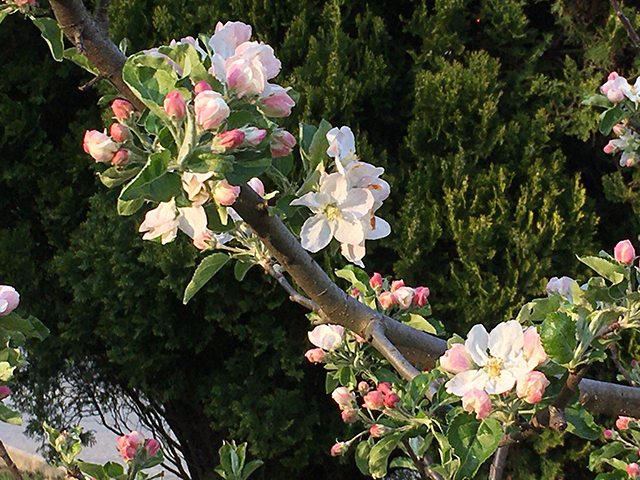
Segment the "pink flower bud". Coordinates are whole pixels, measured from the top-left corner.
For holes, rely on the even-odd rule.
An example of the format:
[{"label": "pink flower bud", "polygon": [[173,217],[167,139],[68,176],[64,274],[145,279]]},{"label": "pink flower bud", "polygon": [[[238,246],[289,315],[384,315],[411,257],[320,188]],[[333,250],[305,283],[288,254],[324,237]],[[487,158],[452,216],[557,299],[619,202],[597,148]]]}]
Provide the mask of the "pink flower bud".
[{"label": "pink flower bud", "polygon": [[400,399],[395,393],[389,393],[384,396],[383,403],[386,408],[390,409],[394,409],[397,405],[399,403]]},{"label": "pink flower bud", "polygon": [[211,247],[208,242],[214,241],[210,231],[205,231],[200,234],[193,237],[193,245],[197,248],[201,250],[205,250]]},{"label": "pink flower bud", "polygon": [[283,157],[287,155],[291,152],[293,148],[296,144],[296,140],[292,134],[285,130],[277,130],[272,136],[270,143],[270,149],[272,157],[275,158]]},{"label": "pink flower bud", "polygon": [[415,295],[413,299],[414,305],[418,307],[424,307],[428,302],[428,298],[430,294],[430,289],[427,287],[420,286],[415,288]]},{"label": "pink flower bud", "polygon": [[350,296],[355,297],[357,297],[360,293],[359,289],[353,288],[350,291]]},{"label": "pink flower bud", "polygon": [[210,84],[209,84],[205,81],[198,81],[194,86],[193,90],[196,95],[204,91],[210,90],[214,90],[213,89]]},{"label": "pink flower bud", "polygon": [[394,292],[400,288],[405,286],[404,280],[395,280],[391,282],[391,287],[390,291],[393,292]]},{"label": "pink flower bud", "polygon": [[603,432],[603,437],[606,439],[610,439],[614,438],[615,434],[614,434],[613,430],[609,429],[605,429]]},{"label": "pink flower bud", "polygon": [[546,286],[546,290],[549,295],[552,293],[557,293],[562,296],[572,301],[572,285],[574,281],[571,277],[564,276],[560,278],[556,277],[552,277],[549,281]]},{"label": "pink flower bud", "polygon": [[456,343],[451,346],[440,359],[440,367],[441,369],[451,373],[456,374],[472,369],[474,365],[473,359],[464,344]]},{"label": "pink flower bud", "polygon": [[377,389],[379,391],[386,395],[393,392],[391,385],[387,382],[382,382],[378,384]]},{"label": "pink flower bud", "polygon": [[331,456],[336,457],[344,455],[348,450],[348,448],[349,448],[347,444],[343,442],[338,442],[332,446],[330,452]]},{"label": "pink flower bud", "polygon": [[235,201],[240,193],[240,187],[230,185],[226,179],[217,183],[213,190],[213,197],[218,204],[225,206],[231,206]]},{"label": "pink flower bud", "polygon": [[110,137],[103,133],[96,130],[87,130],[83,140],[83,148],[86,153],[93,157],[96,162],[109,163],[119,148],[118,143],[114,142]]},{"label": "pink flower bud", "polygon": [[357,343],[366,343],[366,339],[357,334],[354,334],[354,337]]},{"label": "pink flower bud", "polygon": [[621,430],[627,430],[629,425],[629,422],[633,420],[633,418],[625,416],[619,416],[616,420],[615,424],[618,429]]},{"label": "pink flower bud", "polygon": [[147,457],[148,458],[150,458],[155,457],[158,452],[160,448],[160,444],[157,440],[152,438],[147,440],[144,445],[146,451]]},{"label": "pink flower bud", "polygon": [[114,166],[120,166],[120,167],[128,165],[130,162],[129,154],[127,150],[123,149],[121,149],[116,152],[110,163]]},{"label": "pink flower bud", "polygon": [[390,430],[389,428],[383,425],[378,424],[374,424],[369,428],[369,432],[372,437],[375,438],[380,438],[387,434]]},{"label": "pink flower bud", "polygon": [[243,131],[237,129],[233,129],[220,133],[216,138],[212,146],[212,150],[217,151],[224,152],[232,150],[238,148],[243,142],[245,138],[245,135]]},{"label": "pink flower bud", "polygon": [[340,407],[342,409],[352,406],[355,402],[355,395],[346,387],[337,387],[332,393],[332,398]]},{"label": "pink flower bud", "polygon": [[194,107],[197,123],[201,125],[203,129],[207,130],[217,128],[223,123],[230,114],[230,110],[223,98],[221,94],[212,90],[206,90],[196,95],[194,102]]},{"label": "pink flower bud", "polygon": [[164,111],[171,117],[181,120],[186,116],[186,103],[180,91],[176,90],[168,93],[165,98],[163,103]]},{"label": "pink flower bud", "polygon": [[358,416],[357,411],[354,409],[350,407],[345,407],[341,412],[341,417],[344,423],[349,424],[353,423],[357,420]]},{"label": "pink flower bud", "polygon": [[402,287],[398,288],[393,293],[394,297],[395,295],[396,302],[401,309],[407,309],[411,307],[415,294],[414,289],[409,287]]},{"label": "pink flower bud", "polygon": [[11,389],[7,386],[0,386],[0,400],[2,400],[8,397],[11,393]]},{"label": "pink flower bud", "polygon": [[243,129],[245,136],[245,143],[249,146],[254,147],[259,145],[263,141],[267,134],[267,130],[256,128],[258,127],[248,127]]},{"label": "pink flower bud", "polygon": [[4,285],[0,285],[0,315],[7,315],[13,311],[18,306],[20,297],[19,293],[11,286]]},{"label": "pink flower bud", "polygon": [[111,107],[114,116],[118,121],[122,121],[129,118],[134,111],[133,105],[129,102],[125,100],[121,99],[117,99],[112,102]]},{"label": "pink flower bud", "polygon": [[620,90],[615,88],[611,88],[606,94],[608,100],[614,103],[616,103],[621,102],[624,98],[624,93]]},{"label": "pink flower bud", "polygon": [[473,388],[466,392],[462,397],[462,404],[464,410],[470,413],[475,413],[478,420],[483,419],[487,417],[491,411],[491,401],[489,395],[483,390]]},{"label": "pink flower bud", "polygon": [[603,151],[608,154],[611,154],[615,152],[617,148],[613,143],[613,141],[610,141],[604,146]]},{"label": "pink flower bud", "polygon": [[388,309],[396,303],[396,298],[394,294],[388,291],[387,291],[380,293],[378,299],[383,309],[387,310]]},{"label": "pink flower bud", "polygon": [[326,355],[324,351],[320,348],[314,348],[316,349],[312,349],[308,350],[305,354],[305,357],[309,362],[314,363],[319,363],[323,361],[324,361]]},{"label": "pink flower bud", "polygon": [[640,474],[640,466],[636,463],[631,463],[627,465],[626,469],[627,473],[632,479],[637,479]]},{"label": "pink flower bud", "polygon": [[370,286],[375,290],[379,290],[382,289],[383,285],[383,279],[381,275],[382,274],[375,272],[371,277],[369,281]]},{"label": "pink flower bud", "polygon": [[262,105],[261,109],[265,115],[276,118],[282,118],[290,115],[292,107],[295,107],[295,102],[288,94],[286,89],[278,85],[269,84],[269,91],[271,95],[262,99],[261,103]]},{"label": "pink flower bud", "polygon": [[140,433],[136,431],[133,431],[123,436],[119,437],[117,441],[119,450],[121,455],[125,461],[129,462],[135,458],[139,447],[141,447],[144,443],[144,436]]},{"label": "pink flower bud", "polygon": [[614,248],[614,256],[617,261],[622,263],[629,264],[633,263],[636,256],[635,250],[630,240],[623,240],[618,243]]},{"label": "pink flower bud", "polygon": [[360,381],[357,386],[358,391],[361,393],[366,393],[370,391],[371,390],[371,386],[365,381]]},{"label": "pink flower bud", "polygon": [[37,1],[35,0],[15,0],[15,3],[17,7],[23,8],[29,6],[33,6],[37,5]]},{"label": "pink flower bud", "polygon": [[542,399],[545,389],[550,383],[549,381],[543,373],[538,371],[531,371],[517,378],[516,392],[518,397],[523,399],[528,403],[532,404],[539,403]]},{"label": "pink flower bud", "polygon": [[132,137],[130,130],[125,126],[119,123],[113,123],[110,128],[110,135],[116,142],[123,143],[127,140],[131,139]]},{"label": "pink flower bud", "polygon": [[259,196],[264,197],[265,193],[265,189],[264,185],[260,179],[256,177],[252,177],[247,183],[252,189],[255,193],[256,192]]},{"label": "pink flower bud", "polygon": [[619,136],[623,135],[626,130],[626,127],[622,124],[617,124],[612,127],[612,131],[617,135]]},{"label": "pink flower bud", "polygon": [[364,402],[362,406],[367,409],[372,410],[382,410],[384,406],[384,400],[385,396],[383,393],[376,390],[377,391],[372,391],[366,394],[363,398]]}]

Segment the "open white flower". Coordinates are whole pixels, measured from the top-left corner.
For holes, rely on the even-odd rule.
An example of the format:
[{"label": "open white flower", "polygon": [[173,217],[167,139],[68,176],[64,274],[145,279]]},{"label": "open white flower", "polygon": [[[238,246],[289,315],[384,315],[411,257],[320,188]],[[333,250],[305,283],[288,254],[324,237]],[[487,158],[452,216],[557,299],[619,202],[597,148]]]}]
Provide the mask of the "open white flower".
[{"label": "open white flower", "polygon": [[314,253],[327,246],[333,237],[343,244],[358,245],[365,241],[366,232],[361,220],[369,214],[374,204],[373,195],[367,189],[359,188],[349,189],[347,179],[339,173],[334,173],[329,175],[325,174],[321,177],[318,192],[311,192],[291,202],[291,205],[303,205],[311,209],[314,215],[306,220],[301,231],[301,241],[303,248]]},{"label": "open white flower", "polygon": [[308,332],[308,337],[310,342],[317,347],[321,348],[326,351],[330,351],[336,348],[342,342],[344,334],[344,327],[338,325],[328,324],[324,324],[315,327],[311,332]]},{"label": "open white flower", "polygon": [[514,386],[518,377],[531,371],[535,368],[534,364],[526,360],[523,352],[524,342],[524,334],[521,326],[515,319],[497,326],[489,334],[482,325],[475,325],[470,331],[464,346],[477,367],[456,374],[446,385],[447,392],[458,396],[462,396],[472,389],[482,390],[489,394],[501,394],[510,391]]},{"label": "open white flower", "polygon": [[327,155],[337,160],[336,163],[336,167],[340,163],[345,166],[352,161],[356,160],[357,158],[355,154],[355,141],[354,136],[351,130],[347,125],[340,128],[335,127],[328,131],[326,135],[327,140],[329,143],[329,147],[327,150]]}]

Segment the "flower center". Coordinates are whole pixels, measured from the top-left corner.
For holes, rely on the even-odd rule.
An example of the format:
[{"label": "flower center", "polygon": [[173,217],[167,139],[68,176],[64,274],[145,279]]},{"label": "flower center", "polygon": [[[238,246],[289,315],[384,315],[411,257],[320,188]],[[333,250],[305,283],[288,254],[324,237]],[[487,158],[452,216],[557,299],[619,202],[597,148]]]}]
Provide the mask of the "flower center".
[{"label": "flower center", "polygon": [[335,204],[329,204],[325,206],[324,213],[328,220],[333,221],[340,217],[341,213],[340,209],[335,206]]},{"label": "flower center", "polygon": [[500,374],[504,360],[494,357],[490,356],[488,360],[485,365],[488,371],[489,377],[496,377],[500,376]]}]

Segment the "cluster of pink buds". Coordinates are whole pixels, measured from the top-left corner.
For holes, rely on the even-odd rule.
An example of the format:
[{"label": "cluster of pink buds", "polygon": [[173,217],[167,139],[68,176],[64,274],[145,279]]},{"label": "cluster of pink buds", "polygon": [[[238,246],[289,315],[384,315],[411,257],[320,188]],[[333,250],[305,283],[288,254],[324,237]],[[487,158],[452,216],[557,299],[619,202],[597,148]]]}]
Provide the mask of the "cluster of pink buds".
[{"label": "cluster of pink buds", "polygon": [[119,437],[117,441],[119,450],[121,455],[126,462],[130,462],[142,455],[146,459],[154,457],[157,455],[160,449],[160,443],[155,439],[146,439],[142,433],[135,431],[131,431],[130,433]]},{"label": "cluster of pink buds", "polygon": [[399,396],[393,392],[391,385],[387,382],[380,382],[375,390],[370,391],[363,396],[363,402],[362,407],[370,410],[374,410],[395,409],[400,400]]},{"label": "cluster of pink buds", "polygon": [[114,117],[117,122],[111,125],[108,134],[95,130],[90,130],[86,131],[83,141],[83,147],[86,153],[93,157],[96,162],[103,163],[110,163],[115,166],[125,166],[130,163],[130,152],[127,148],[122,148],[126,142],[132,138],[131,132],[128,126],[133,116],[135,116],[135,110],[132,104],[125,100],[117,99],[112,102],[111,109]]},{"label": "cluster of pink buds", "polygon": [[404,310],[414,307],[420,308],[425,306],[428,302],[428,298],[430,294],[429,288],[421,286],[415,288],[407,287],[403,280],[393,280],[388,290],[385,290],[385,282],[380,273],[374,273],[369,282],[370,285],[378,295],[378,299],[383,309],[387,310],[395,305]]}]

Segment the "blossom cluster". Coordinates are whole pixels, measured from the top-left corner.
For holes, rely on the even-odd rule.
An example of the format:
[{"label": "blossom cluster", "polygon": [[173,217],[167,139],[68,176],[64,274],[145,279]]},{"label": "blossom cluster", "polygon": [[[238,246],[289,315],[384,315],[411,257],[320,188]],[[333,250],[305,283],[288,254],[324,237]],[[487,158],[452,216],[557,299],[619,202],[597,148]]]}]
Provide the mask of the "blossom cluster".
[{"label": "blossom cluster", "polygon": [[[640,147],[640,138],[637,131],[632,128],[626,120],[622,123],[615,124],[612,129],[618,138],[608,142],[604,149],[605,153],[612,154],[622,151],[622,154],[619,162],[622,167],[630,167],[636,164],[640,158],[637,151]],[[627,80],[616,72],[611,72],[606,81],[600,88],[601,93],[611,102],[617,104],[626,101],[633,110],[637,110],[640,103],[640,77],[637,78],[635,84],[631,85]]]},{"label": "blossom cluster", "polygon": [[380,273],[375,272],[369,280],[370,285],[377,294],[378,301],[383,310],[390,310],[394,305],[403,311],[412,307],[420,308],[427,305],[430,292],[428,287],[419,286],[414,288],[406,286],[403,279],[393,280],[389,285]]},{"label": "blossom cluster", "polygon": [[326,324],[324,325],[319,325],[310,332],[308,334],[308,340],[318,348],[308,350],[305,354],[305,356],[311,363],[319,363],[325,361],[327,352],[330,352],[334,350],[343,342],[344,336],[344,327],[337,325]]},{"label": "blossom cluster", "polygon": [[485,418],[490,414],[492,405],[490,395],[506,394],[516,387],[516,396],[533,405],[542,400],[545,389],[550,383],[543,373],[534,369],[548,360],[535,326],[523,330],[522,326],[515,320],[499,324],[488,334],[483,325],[475,325],[470,331],[464,344],[455,342],[440,359],[440,369],[455,375],[445,385],[447,392],[462,398],[463,407],[466,411],[475,412],[478,419]]},{"label": "blossom cluster", "polygon": [[131,432],[118,438],[117,442],[119,451],[123,459],[127,462],[132,462],[138,457],[143,456],[145,460],[156,456],[160,449],[160,443],[154,438],[146,439],[142,433],[135,431],[131,431]]},{"label": "blossom cluster", "polygon": [[307,206],[314,214],[306,220],[301,229],[300,237],[303,248],[314,253],[324,249],[334,237],[341,245],[341,253],[348,261],[363,267],[362,260],[366,252],[365,241],[383,238],[390,234],[391,229],[388,223],[374,214],[390,194],[389,184],[380,178],[385,169],[360,161],[356,155],[354,135],[349,127],[332,128],[326,135],[328,143],[327,155],[333,159],[336,171],[332,173],[322,172],[316,191],[310,192],[291,202],[291,205]]},{"label": "blossom cluster", "polygon": [[[637,440],[640,429],[640,422],[638,419],[626,416],[619,416],[615,422],[615,429],[605,429],[602,433],[605,440],[621,444],[619,451],[634,452],[627,455],[624,462],[621,461],[617,466],[625,468],[628,476],[632,479],[640,479],[640,466],[634,457],[640,457],[640,446]],[[617,456],[620,452],[614,449]]]}]

